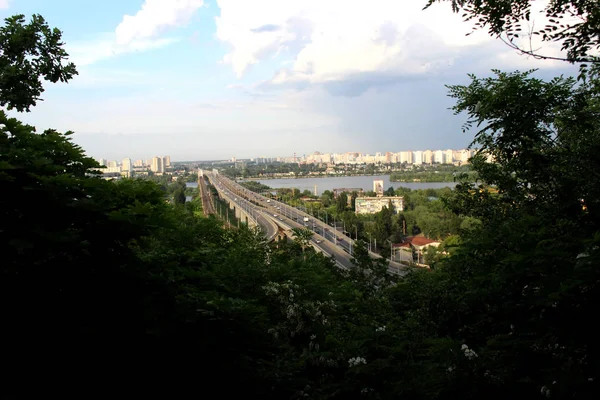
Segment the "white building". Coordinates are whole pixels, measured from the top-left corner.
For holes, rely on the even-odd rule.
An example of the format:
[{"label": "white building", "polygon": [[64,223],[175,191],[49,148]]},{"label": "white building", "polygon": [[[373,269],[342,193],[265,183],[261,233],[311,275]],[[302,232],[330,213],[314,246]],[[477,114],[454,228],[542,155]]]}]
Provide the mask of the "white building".
[{"label": "white building", "polygon": [[131,158],[123,158],[121,164],[121,172],[126,172],[131,173],[132,169],[132,165]]},{"label": "white building", "polygon": [[445,163],[450,164],[451,164],[454,162],[453,151],[452,149],[447,149],[445,152]]},{"label": "white building", "polygon": [[391,204],[395,214],[403,210],[403,197],[399,196],[385,196],[383,197],[360,197],[356,198],[355,203],[355,210],[356,214],[373,214],[381,211],[385,205],[385,208]]},{"label": "white building", "polygon": [[404,151],[400,152],[400,163],[404,163],[411,164],[413,163],[413,152],[411,151]]},{"label": "white building", "polygon": [[421,151],[414,151],[412,156],[413,160],[413,164],[417,165],[421,165],[423,162],[423,152]]},{"label": "white building", "polygon": [[156,157],[156,156],[152,158],[151,165],[151,171],[157,173],[163,173],[164,171],[163,158],[161,157]]},{"label": "white building", "polygon": [[432,164],[433,162],[433,153],[431,150],[427,150],[423,152],[423,160],[422,158],[423,163],[428,164]]}]

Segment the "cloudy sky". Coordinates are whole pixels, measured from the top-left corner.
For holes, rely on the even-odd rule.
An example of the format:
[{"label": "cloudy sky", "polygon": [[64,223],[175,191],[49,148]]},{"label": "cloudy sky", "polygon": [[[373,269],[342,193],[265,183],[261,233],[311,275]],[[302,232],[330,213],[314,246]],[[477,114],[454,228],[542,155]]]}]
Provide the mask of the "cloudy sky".
[{"label": "cloudy sky", "polygon": [[[539,74],[547,77],[574,71],[559,62],[529,60],[481,32],[466,36],[472,29],[442,3],[423,11],[426,0],[139,0],[0,0],[0,16],[38,13],[63,31],[67,49],[81,74],[68,84],[48,86],[43,100],[31,113],[17,116],[37,127],[76,131],[74,138],[91,156],[118,159],[123,157],[144,158],[168,153],[175,160],[239,158],[346,151],[371,152],[466,147],[473,135],[460,133],[464,119],[447,109],[453,104],[444,85],[466,83],[468,72],[486,76],[492,67],[505,70],[540,68]],[[555,54],[558,49],[544,46],[545,53]]]}]

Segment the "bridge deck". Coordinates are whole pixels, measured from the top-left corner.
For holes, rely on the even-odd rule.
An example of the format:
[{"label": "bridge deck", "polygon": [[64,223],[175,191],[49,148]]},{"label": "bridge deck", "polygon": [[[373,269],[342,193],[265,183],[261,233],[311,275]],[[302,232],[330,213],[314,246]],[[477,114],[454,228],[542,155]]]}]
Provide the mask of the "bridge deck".
[{"label": "bridge deck", "polygon": [[198,180],[198,187],[201,198],[202,205],[204,214],[207,216],[215,213],[214,207],[210,198],[210,193],[203,177],[200,176]]}]

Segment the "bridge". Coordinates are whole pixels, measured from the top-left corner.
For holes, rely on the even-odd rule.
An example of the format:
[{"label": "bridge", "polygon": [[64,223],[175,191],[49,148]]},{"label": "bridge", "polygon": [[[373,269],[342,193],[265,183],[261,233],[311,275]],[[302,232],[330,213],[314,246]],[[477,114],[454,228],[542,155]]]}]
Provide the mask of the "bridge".
[{"label": "bridge", "polygon": [[234,210],[236,218],[250,227],[254,227],[259,226],[263,231],[268,241],[273,241],[279,233],[280,229],[265,211],[259,209],[245,198],[234,193],[227,187],[221,184],[218,180],[214,179],[214,175],[210,173],[205,173],[211,183],[217,190],[220,197],[228,203],[230,209]]},{"label": "bridge", "polygon": [[[293,228],[309,228],[313,233],[311,244],[315,249],[328,256],[333,256],[340,267],[345,268],[352,268],[352,256],[354,241],[337,228],[330,226],[308,214],[298,209],[248,190],[235,182],[217,173],[207,174],[209,179],[219,192],[225,195],[236,204],[243,204],[243,210],[255,216],[261,215],[261,227],[273,223],[277,225],[279,231],[289,237],[293,238]],[[407,270],[407,266],[393,261],[389,261],[389,273],[404,275]],[[382,258],[378,254],[370,252],[371,258]]]}]

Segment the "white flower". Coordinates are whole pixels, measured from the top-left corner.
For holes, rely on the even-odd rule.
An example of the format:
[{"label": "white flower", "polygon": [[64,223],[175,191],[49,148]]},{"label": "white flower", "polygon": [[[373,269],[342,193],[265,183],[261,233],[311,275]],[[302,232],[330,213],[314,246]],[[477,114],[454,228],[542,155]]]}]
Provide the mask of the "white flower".
[{"label": "white flower", "polygon": [[465,344],[464,343],[461,347],[461,349],[464,353],[466,355],[464,356],[471,360],[478,357],[477,353],[473,350],[468,348],[469,347]]},{"label": "white flower", "polygon": [[386,326],[384,324],[383,326],[376,328],[376,332],[384,332],[386,330]]},{"label": "white flower", "polygon": [[317,336],[314,334],[313,333],[310,337],[311,340],[315,340]]},{"label": "white flower", "polygon": [[547,397],[548,399],[551,395],[551,393],[550,389],[545,386],[544,385],[541,389],[541,394]]},{"label": "white flower", "polygon": [[362,357],[353,357],[348,360],[349,366],[352,367],[362,364],[366,364],[366,359]]}]

